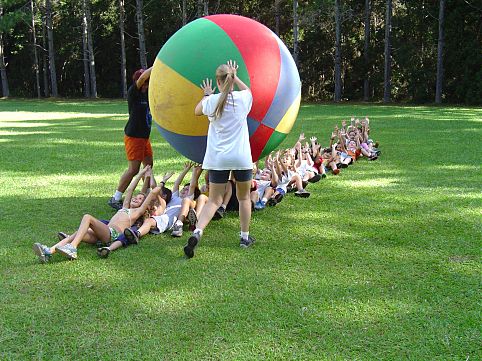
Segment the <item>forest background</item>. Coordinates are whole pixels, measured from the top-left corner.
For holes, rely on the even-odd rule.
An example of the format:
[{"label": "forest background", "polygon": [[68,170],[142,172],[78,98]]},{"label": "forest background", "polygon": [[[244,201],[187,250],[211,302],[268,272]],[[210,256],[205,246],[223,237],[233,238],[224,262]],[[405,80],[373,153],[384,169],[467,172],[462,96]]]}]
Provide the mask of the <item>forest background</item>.
[{"label": "forest background", "polygon": [[5,97],[63,97],[112,98],[125,97],[133,70],[151,65],[163,44],[183,25],[201,16],[225,13],[236,14],[253,18],[276,32],[292,52],[301,74],[303,101],[372,101],[426,103],[482,104],[482,60],[481,47],[482,3],[477,0],[426,0],[414,1],[392,0],[292,0],[213,1],[199,0],[0,0],[0,63],[1,95]]}]

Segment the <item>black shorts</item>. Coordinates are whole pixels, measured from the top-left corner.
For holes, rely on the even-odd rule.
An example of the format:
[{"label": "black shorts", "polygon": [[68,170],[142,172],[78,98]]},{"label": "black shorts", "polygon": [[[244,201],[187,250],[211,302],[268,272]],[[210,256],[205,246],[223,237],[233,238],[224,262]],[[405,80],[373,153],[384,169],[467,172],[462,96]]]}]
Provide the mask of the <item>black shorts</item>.
[{"label": "black shorts", "polygon": [[[231,170],[209,170],[209,182],[217,184],[223,184],[228,182]],[[236,181],[243,182],[250,181],[252,178],[252,169],[246,170],[232,170],[234,177]]]}]

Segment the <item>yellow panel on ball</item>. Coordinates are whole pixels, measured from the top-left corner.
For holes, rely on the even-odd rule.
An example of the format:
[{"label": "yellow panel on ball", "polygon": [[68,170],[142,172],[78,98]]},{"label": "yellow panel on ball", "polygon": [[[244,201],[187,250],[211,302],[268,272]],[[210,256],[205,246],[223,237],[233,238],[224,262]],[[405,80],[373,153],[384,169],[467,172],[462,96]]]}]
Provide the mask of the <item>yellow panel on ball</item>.
[{"label": "yellow panel on ball", "polygon": [[201,88],[193,84],[171,68],[165,65],[163,62],[156,58],[152,71],[150,83],[156,86],[150,86],[149,93],[149,101],[151,112],[155,121],[163,128],[171,132],[182,135],[195,136],[206,136],[208,128],[208,121],[206,117],[196,117],[194,114],[194,108],[202,97],[202,92]]}]

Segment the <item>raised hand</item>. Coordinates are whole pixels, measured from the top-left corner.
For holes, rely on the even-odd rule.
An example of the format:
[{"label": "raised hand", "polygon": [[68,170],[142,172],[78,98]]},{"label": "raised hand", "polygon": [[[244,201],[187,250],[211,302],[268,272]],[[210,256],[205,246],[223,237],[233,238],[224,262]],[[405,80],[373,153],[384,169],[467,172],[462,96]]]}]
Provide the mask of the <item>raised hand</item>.
[{"label": "raised hand", "polygon": [[206,78],[202,83],[200,86],[202,89],[205,95],[208,96],[214,93],[215,87],[213,89],[212,84],[212,79]]}]

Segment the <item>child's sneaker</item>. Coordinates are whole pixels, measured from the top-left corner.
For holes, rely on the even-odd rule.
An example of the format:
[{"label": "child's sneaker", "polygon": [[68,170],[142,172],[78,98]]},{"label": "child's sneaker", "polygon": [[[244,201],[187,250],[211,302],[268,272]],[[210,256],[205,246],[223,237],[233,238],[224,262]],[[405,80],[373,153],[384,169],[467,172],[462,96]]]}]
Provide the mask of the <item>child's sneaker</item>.
[{"label": "child's sneaker", "polygon": [[188,241],[183,250],[187,258],[191,258],[194,257],[194,250],[198,244],[200,240],[201,237],[199,233],[194,233],[189,237]]},{"label": "child's sneaker", "polygon": [[295,196],[303,198],[308,198],[310,196],[310,192],[307,191],[303,189],[299,190],[295,192]]},{"label": "child's sneaker", "polygon": [[257,201],[254,207],[256,209],[254,210],[259,210],[264,209],[266,205],[265,203],[261,201]]},{"label": "child's sneaker", "polygon": [[191,208],[188,212],[187,217],[189,224],[189,229],[190,231],[194,231],[196,227],[197,220],[197,215],[195,210]]},{"label": "child's sneaker", "polygon": [[252,245],[255,241],[254,236],[253,238],[250,234],[247,239],[245,239],[241,237],[240,240],[240,247],[245,248],[247,248]]},{"label": "child's sneaker", "polygon": [[176,237],[181,237],[183,234],[183,224],[176,221],[172,228],[171,236]]},{"label": "child's sneaker", "polygon": [[59,241],[61,241],[66,238],[70,236],[64,232],[58,232],[57,234]]},{"label": "child's sneaker", "polygon": [[115,200],[113,196],[112,198],[109,199],[108,204],[108,205],[116,210],[118,210],[122,208],[123,207],[123,203],[122,200]]},{"label": "child's sneaker", "polygon": [[331,172],[335,175],[338,175],[340,173],[340,169],[336,169]]},{"label": "child's sneaker", "polygon": [[267,202],[267,205],[271,207],[272,206],[276,206],[277,202],[278,201],[274,198],[270,198]]},{"label": "child's sneaker", "polygon": [[33,246],[33,250],[35,254],[36,254],[38,258],[40,263],[45,263],[49,262],[50,258],[51,258],[52,254],[49,248],[49,247],[46,246],[39,243],[34,243]]},{"label": "child's sneaker", "polygon": [[68,244],[61,246],[57,246],[56,249],[57,251],[71,260],[77,259],[77,248],[73,247],[69,242]]},{"label": "child's sneaker", "polygon": [[111,251],[110,248],[106,247],[101,247],[97,249],[97,255],[101,258],[107,258],[109,255]]},{"label": "child's sneaker", "polygon": [[[137,245],[139,243],[140,235],[139,231],[131,229],[132,228],[126,228],[123,233],[125,237],[129,242],[131,244],[135,244]],[[105,247],[100,247],[103,248],[107,248]]]}]

